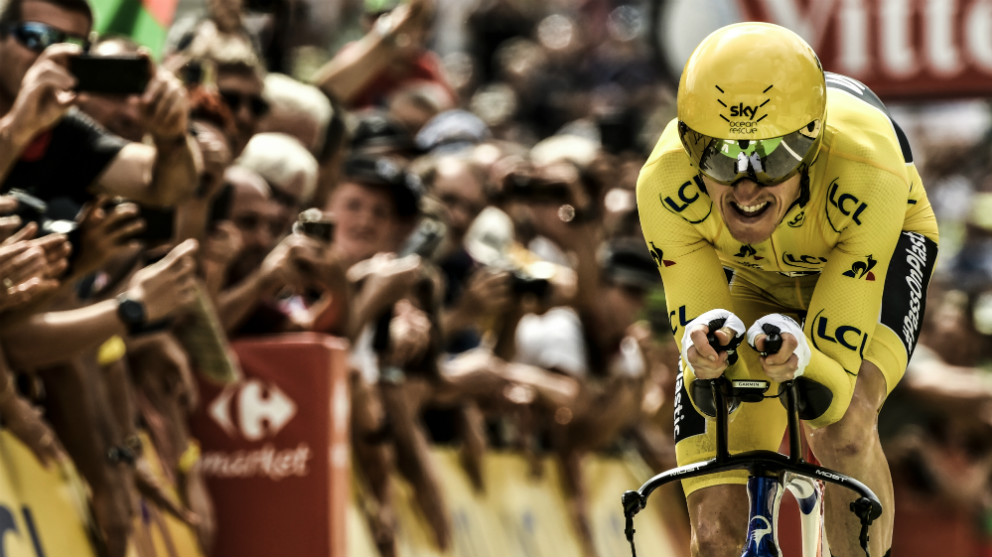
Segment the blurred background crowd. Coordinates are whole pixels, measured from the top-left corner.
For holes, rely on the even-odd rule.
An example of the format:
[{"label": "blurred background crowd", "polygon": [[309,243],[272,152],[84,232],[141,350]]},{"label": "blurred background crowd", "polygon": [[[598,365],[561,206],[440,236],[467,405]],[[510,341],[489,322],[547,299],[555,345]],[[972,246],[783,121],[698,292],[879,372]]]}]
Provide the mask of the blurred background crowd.
[{"label": "blurred background crowd", "polygon": [[[44,462],[69,458],[86,480],[107,555],[123,555],[138,493],[155,499],[193,526],[208,554],[217,523],[187,419],[201,403],[194,373],[224,381],[238,373],[227,344],[234,339],[310,330],[349,339],[352,465],[368,501],[362,508],[380,554],[396,555],[396,521],[388,477],[397,473],[408,481],[440,551],[451,546],[452,521],[428,447],[455,446],[478,491],[487,489],[479,463],[489,449],[513,449],[536,460],[553,454],[569,495],[569,511],[588,556],[594,554],[579,468],[589,453],[634,450],[656,471],[674,467],[672,425],[677,357],[658,273],[663,254],[649,252],[640,233],[633,193],[637,175],[662,127],[674,116],[674,82],[648,41],[649,3],[618,0],[339,1],[225,0],[182,2],[143,95],[67,92],[65,62],[88,37],[94,21],[84,0],[7,0],[0,16],[0,170],[3,174],[0,258],[0,420]],[[883,438],[904,497],[965,512],[977,532],[992,536],[992,244],[991,128],[966,137],[912,132],[924,106],[901,107],[925,183],[941,224],[942,244],[921,342],[909,370],[882,413]],[[140,430],[146,432],[180,497],[174,500],[143,463]],[[138,43],[108,33],[87,46],[96,55],[136,53]],[[668,504],[685,505],[677,492]]]}]

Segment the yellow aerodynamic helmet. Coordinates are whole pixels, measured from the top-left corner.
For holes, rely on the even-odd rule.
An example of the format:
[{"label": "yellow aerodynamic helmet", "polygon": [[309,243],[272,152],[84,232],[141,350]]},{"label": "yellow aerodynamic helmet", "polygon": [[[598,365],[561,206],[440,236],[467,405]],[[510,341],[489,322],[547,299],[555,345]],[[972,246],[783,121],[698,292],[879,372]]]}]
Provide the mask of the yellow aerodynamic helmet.
[{"label": "yellow aerodynamic helmet", "polygon": [[813,49],[797,34],[781,26],[759,22],[748,22],[724,26],[706,37],[689,57],[681,76],[677,96],[677,113],[680,139],[693,164],[703,173],[717,182],[731,184],[746,177],[765,186],[780,183],[811,163],[818,150],[826,113],[826,87],[823,69]]}]

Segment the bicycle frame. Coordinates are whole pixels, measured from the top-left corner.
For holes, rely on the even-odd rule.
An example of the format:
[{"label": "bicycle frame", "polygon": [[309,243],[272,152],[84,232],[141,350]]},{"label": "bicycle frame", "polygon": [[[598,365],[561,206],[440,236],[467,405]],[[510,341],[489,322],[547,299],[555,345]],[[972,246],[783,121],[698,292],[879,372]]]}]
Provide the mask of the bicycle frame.
[{"label": "bicycle frame", "polygon": [[[802,458],[796,387],[792,381],[783,383],[788,417],[789,456],[774,451],[760,450],[730,455],[728,448],[728,398],[737,396],[734,383],[722,377],[714,380],[712,390],[717,411],[716,420],[716,456],[711,460],[685,465],[656,475],[643,484],[638,490],[624,492],[622,499],[626,522],[626,534],[635,557],[633,516],[642,509],[651,493],[660,486],[674,481],[731,470],[748,469],[749,519],[746,545],[741,557],[779,557],[780,553],[777,537],[778,506],[785,486],[797,496],[803,516],[803,551],[805,557],[812,557],[826,548],[825,537],[819,525],[821,500],[819,481],[840,485],[858,494],[859,498],[851,504],[851,510],[862,520],[860,542],[868,557],[868,525],[882,513],[881,504],[873,492],[862,482],[841,473],[806,462]],[[815,539],[811,537],[807,529],[821,531]]]}]

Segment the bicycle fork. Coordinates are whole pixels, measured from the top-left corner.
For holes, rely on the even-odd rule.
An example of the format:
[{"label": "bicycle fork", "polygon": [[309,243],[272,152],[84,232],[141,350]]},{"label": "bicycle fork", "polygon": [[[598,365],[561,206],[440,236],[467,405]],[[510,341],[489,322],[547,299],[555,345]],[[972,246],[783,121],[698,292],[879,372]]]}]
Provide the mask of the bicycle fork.
[{"label": "bicycle fork", "polygon": [[749,521],[745,546],[741,557],[781,557],[781,552],[778,537],[778,523],[780,504],[785,491],[781,490],[783,483],[797,501],[800,512],[802,535],[802,557],[830,557],[823,524],[822,483],[818,481],[796,474],[786,473],[784,482],[773,476],[752,475],[748,480],[747,489],[749,500]]},{"label": "bicycle fork", "polygon": [[799,507],[802,533],[802,557],[830,557],[830,553],[824,525],[823,482],[801,475],[785,472],[784,483],[797,502]]}]

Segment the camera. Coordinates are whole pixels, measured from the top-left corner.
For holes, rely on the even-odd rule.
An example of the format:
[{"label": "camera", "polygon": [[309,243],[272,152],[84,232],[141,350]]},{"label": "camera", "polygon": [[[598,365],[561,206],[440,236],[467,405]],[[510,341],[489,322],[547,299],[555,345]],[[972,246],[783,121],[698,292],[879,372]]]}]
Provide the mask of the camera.
[{"label": "camera", "polygon": [[204,70],[202,62],[195,60],[190,60],[183,65],[177,73],[184,84],[190,86],[201,85],[204,81]]},{"label": "camera", "polygon": [[302,234],[313,238],[323,242],[329,243],[333,241],[335,224],[332,220],[328,219],[320,209],[312,208],[304,211],[299,214],[296,221],[293,226],[293,231],[298,234]]},{"label": "camera", "polygon": [[515,296],[533,295],[541,300],[546,299],[550,293],[550,283],[549,279],[542,277],[537,277],[520,270],[514,270],[510,273],[511,279],[511,290]]},{"label": "camera", "polygon": [[22,223],[34,222],[40,223],[47,211],[47,204],[42,200],[20,189],[12,189],[6,194],[18,200],[18,207],[14,210],[13,214],[20,217]]},{"label": "camera", "polygon": [[171,208],[160,208],[154,207],[140,206],[140,212],[139,216],[145,223],[144,229],[138,233],[137,238],[144,243],[146,247],[156,246],[173,240],[175,233],[175,210]]}]

